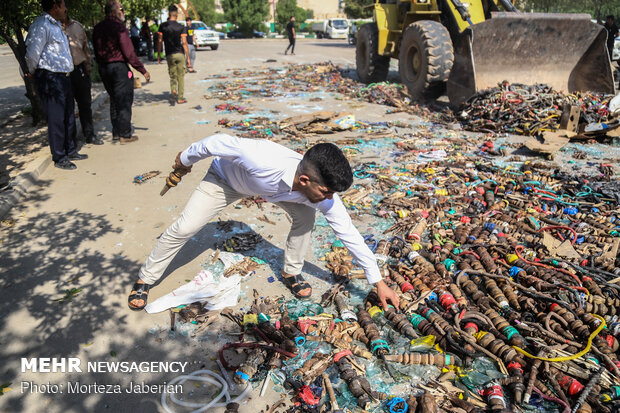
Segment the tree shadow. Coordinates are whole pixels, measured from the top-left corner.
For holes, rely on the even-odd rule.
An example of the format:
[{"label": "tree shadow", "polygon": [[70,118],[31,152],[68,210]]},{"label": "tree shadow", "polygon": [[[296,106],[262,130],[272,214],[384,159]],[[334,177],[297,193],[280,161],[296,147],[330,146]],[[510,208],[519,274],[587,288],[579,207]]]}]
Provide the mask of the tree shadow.
[{"label": "tree shadow", "polygon": [[[246,251],[240,251],[241,254],[247,256],[255,256],[265,261],[276,277],[281,278],[281,273],[283,269],[284,250],[270,242],[264,237],[264,232],[260,229],[256,230],[246,223],[234,220],[227,220],[207,224],[193,237],[185,244],[174,258],[162,276],[161,281],[175,271],[189,263],[209,249],[216,249],[227,239],[237,234],[251,232],[255,232],[261,235],[261,241],[253,248]],[[329,273],[323,269],[305,260],[303,271],[306,273],[323,277],[328,277]]]},{"label": "tree shadow", "polygon": [[[28,380],[40,385],[49,382],[57,384],[70,382],[122,385],[124,394],[96,394],[92,391],[84,393],[45,394],[45,402],[49,411],[76,412],[96,412],[125,411],[150,413],[159,410],[161,392],[146,394],[124,393],[130,383],[163,384],[182,373],[153,372],[149,373],[97,372],[86,370],[87,362],[117,362],[170,361],[189,362],[184,374],[203,368],[218,370],[215,362],[204,354],[215,354],[226,341],[234,341],[239,328],[223,317],[198,338],[190,337],[197,326],[177,323],[176,332],[170,332],[169,325],[152,323],[167,317],[142,313],[133,313],[126,308],[126,295],[141,262],[126,258],[122,253],[106,254],[96,247],[108,237],[122,233],[124,229],[112,223],[103,215],[73,209],[61,212],[39,212],[30,217],[20,219],[3,234],[0,256],[0,342],[0,383],[10,382],[13,390],[0,397],[0,411],[20,412],[41,410],[43,401],[35,394],[20,391],[21,382]],[[234,234],[255,229],[260,234],[266,233],[256,226],[232,220],[226,229],[219,228],[217,223],[208,224],[182,248],[166,273],[171,273],[200,255],[215,242],[220,243]],[[20,359],[35,357],[80,357],[83,372],[58,375],[24,373],[20,371]],[[280,274],[283,250],[263,237],[254,250],[241,252],[245,255],[264,258],[275,274]],[[203,393],[203,400],[212,397],[213,388],[197,388],[190,382],[183,392]],[[304,270],[310,273],[327,275],[326,271],[306,262]],[[80,290],[71,297],[65,292],[72,289]],[[41,201],[35,197],[33,203]]]},{"label": "tree shadow", "polygon": [[146,89],[145,90],[143,85],[143,89],[141,91],[134,93],[134,106],[147,106],[154,103],[169,103],[171,95],[169,91],[164,92],[160,93],[153,93]]},{"label": "tree shadow", "polygon": [[47,126],[43,126],[33,127],[31,117],[26,115],[21,115],[0,128],[0,187],[4,186],[12,178],[24,168],[27,163],[35,159],[41,149],[45,148],[48,144],[47,130]]},{"label": "tree shadow", "polygon": [[[31,104],[25,94],[25,87],[23,84],[19,86],[0,88],[0,124],[8,117],[20,111]],[[33,120],[29,117],[30,122]]]}]

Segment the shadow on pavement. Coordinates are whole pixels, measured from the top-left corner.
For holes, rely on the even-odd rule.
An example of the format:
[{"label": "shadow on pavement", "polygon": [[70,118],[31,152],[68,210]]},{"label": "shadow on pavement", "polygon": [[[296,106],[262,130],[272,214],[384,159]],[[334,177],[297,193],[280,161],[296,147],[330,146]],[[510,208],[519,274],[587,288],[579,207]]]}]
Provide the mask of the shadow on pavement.
[{"label": "shadow on pavement", "polygon": [[25,87],[23,84],[19,86],[8,87],[0,89],[0,124],[8,117],[18,112],[26,107],[30,107],[30,103],[28,99],[25,95]]},{"label": "shadow on pavement", "polygon": [[[140,263],[125,257],[122,253],[105,254],[96,247],[107,236],[121,233],[123,229],[110,223],[104,216],[74,209],[64,212],[52,213],[42,212],[21,220],[7,231],[0,253],[0,266],[3,270],[0,280],[0,383],[10,382],[13,390],[0,397],[0,412],[31,412],[33,407],[46,403],[48,412],[118,412],[149,413],[160,411],[160,393],[143,394],[125,393],[130,383],[163,384],[180,374],[161,372],[152,373],[90,372],[85,369],[86,362],[188,361],[187,373],[203,368],[218,370],[214,361],[204,355],[215,353],[225,342],[234,341],[239,328],[223,317],[198,337],[192,339],[191,332],[196,326],[189,324],[177,325],[176,332],[170,332],[169,326],[153,323],[162,318],[142,313],[133,313],[127,309],[126,298]],[[235,234],[252,230],[248,224],[230,220],[225,229],[218,228],[218,223],[208,224],[180,250],[166,274],[173,272],[197,257],[216,242],[220,243]],[[23,380],[31,380],[37,384],[52,383],[109,384],[122,386],[123,394],[71,393],[46,395],[21,393],[20,385]],[[82,373],[66,373],[59,377],[52,374],[31,374],[27,379],[20,370],[20,359],[38,357],[79,357],[84,368]],[[247,256],[255,255],[263,259],[280,275],[283,250],[262,237],[255,249],[243,252]],[[325,271],[307,262],[304,271],[326,275]],[[81,289],[71,299],[67,297],[66,290]],[[184,392],[196,390],[193,385],[186,385]],[[45,396],[44,402],[35,398]]]}]

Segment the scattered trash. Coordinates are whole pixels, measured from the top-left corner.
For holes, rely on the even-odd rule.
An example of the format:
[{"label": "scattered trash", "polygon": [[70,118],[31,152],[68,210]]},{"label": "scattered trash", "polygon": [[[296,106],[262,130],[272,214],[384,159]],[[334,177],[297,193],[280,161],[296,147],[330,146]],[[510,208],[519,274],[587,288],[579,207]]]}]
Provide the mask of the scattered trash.
[{"label": "scattered trash", "polygon": [[[580,107],[584,126],[606,121],[610,112],[609,106],[612,96],[598,93],[580,92],[569,94],[554,91],[551,87],[543,84],[531,85],[514,84],[504,83],[497,87],[484,90],[477,93],[469,99],[459,111],[458,118],[466,130],[485,132],[505,132],[524,135],[539,135],[545,131],[553,131],[559,128],[564,107],[573,105]],[[597,132],[604,129],[597,127]]]},{"label": "scattered trash", "polygon": [[13,383],[11,382],[6,382],[1,385],[0,386],[0,395],[1,395],[8,392],[12,390],[11,386],[10,388],[9,386]]},{"label": "scattered trash", "polygon": [[135,176],[133,179],[133,183],[140,184],[160,174],[162,172],[158,171],[149,171],[151,172],[144,173],[140,175]]},{"label": "scattered trash", "polygon": [[[353,164],[355,185],[340,196],[354,218],[365,218],[366,242],[375,255],[386,284],[399,294],[400,308],[383,307],[376,288],[369,291],[363,273],[341,243],[336,242],[326,221],[318,216],[313,235],[314,252],[337,282],[317,302],[264,296],[255,290],[252,304],[241,309],[226,308],[220,313],[242,330],[243,340],[222,345],[219,360],[237,383],[269,388],[292,395],[291,403],[281,401],[264,410],[272,412],[282,404],[289,404],[289,412],[330,410],[445,411],[611,411],[618,405],[620,380],[618,345],[620,301],[618,252],[620,248],[620,192],[616,164],[600,148],[587,144],[588,139],[616,131],[610,97],[593,94],[563,95],[543,85],[530,86],[505,84],[474,96],[458,113],[413,104],[399,85],[384,83],[362,86],[333,64],[233,71],[213,78],[208,97],[226,101],[220,109],[235,112],[246,108],[238,102],[254,98],[303,99],[305,104],[331,98],[349,100],[347,107],[369,103],[385,105],[388,113],[402,112],[423,116],[422,120],[394,122],[366,122],[346,112],[319,110],[279,120],[265,115],[219,120],[218,125],[234,129],[240,136],[286,140],[300,152],[323,139],[321,135],[342,133],[334,139]],[[255,249],[262,238],[253,231],[233,235],[217,246],[224,253]],[[213,319],[200,304],[190,304],[179,311],[181,322],[203,325]],[[559,130],[565,106],[579,106],[578,130]],[[256,218],[268,224],[275,223],[263,208],[264,199],[249,196],[235,206],[262,209]],[[524,147],[548,157],[571,159],[573,164],[527,159]],[[233,351],[246,355],[241,365],[233,365],[228,356]],[[251,271],[252,258],[240,263],[240,272]],[[519,141],[499,133],[530,135]],[[231,223],[219,222],[220,231],[232,231]],[[488,133],[485,137],[460,130]],[[239,275],[219,278],[219,284]],[[267,283],[274,283],[278,276],[268,276]],[[270,262],[270,254],[256,253]]]},{"label": "scattered trash", "polygon": [[79,294],[82,290],[80,287],[80,289],[76,288],[71,288],[73,289],[69,289],[65,290],[65,296],[61,298],[54,300],[60,304],[64,304],[64,303],[72,301],[73,298]]},{"label": "scattered trash", "polygon": [[144,309],[149,313],[157,313],[176,306],[198,302],[204,303],[204,308],[210,310],[217,310],[236,305],[240,291],[241,276],[237,275],[233,275],[228,277],[216,278],[213,273],[203,270],[195,276],[192,281],[176,289],[172,292],[148,304]]}]

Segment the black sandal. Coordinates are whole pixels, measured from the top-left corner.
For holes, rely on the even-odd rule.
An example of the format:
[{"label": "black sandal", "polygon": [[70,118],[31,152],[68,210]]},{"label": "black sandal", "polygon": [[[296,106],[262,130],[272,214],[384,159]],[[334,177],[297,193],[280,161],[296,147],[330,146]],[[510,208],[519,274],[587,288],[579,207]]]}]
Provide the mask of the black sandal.
[{"label": "black sandal", "polygon": [[[298,274],[293,276],[286,277],[282,276],[284,285],[285,285],[290,289],[294,296],[301,299],[305,299],[310,297],[312,293],[312,288],[308,282],[306,282],[302,275]],[[306,289],[310,289],[310,293],[306,295],[301,295],[299,292]]]},{"label": "black sandal", "polygon": [[[143,309],[147,305],[148,295],[150,287],[150,284],[140,283],[136,282],[133,286],[132,291],[128,298],[128,305],[131,310],[135,311],[139,311]],[[139,307],[133,306],[130,302],[136,299],[145,301],[143,305]]]}]

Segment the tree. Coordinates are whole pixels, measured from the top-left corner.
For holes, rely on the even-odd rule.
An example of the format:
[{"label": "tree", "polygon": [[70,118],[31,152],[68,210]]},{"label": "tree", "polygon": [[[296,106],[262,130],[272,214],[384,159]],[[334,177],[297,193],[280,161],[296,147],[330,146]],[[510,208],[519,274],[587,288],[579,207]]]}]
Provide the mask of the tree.
[{"label": "tree", "polygon": [[620,3],[606,0],[518,0],[516,5],[518,9],[527,12],[549,12],[572,13],[589,13],[593,19],[599,19],[603,20],[606,15],[610,14],[620,16]]},{"label": "tree", "polygon": [[203,21],[206,25],[213,27],[218,21],[218,14],[216,13],[215,2],[214,0],[192,0],[192,3],[198,15],[199,20]]},{"label": "tree", "polygon": [[134,18],[151,20],[157,17],[162,13],[160,12],[175,1],[167,0],[122,0],[123,8],[124,8],[127,21],[135,20]]},{"label": "tree", "polygon": [[[27,30],[29,26],[34,19],[40,12],[40,3],[35,0],[24,0],[20,2],[14,1],[6,2],[0,9],[0,35],[4,41],[8,44],[19,63],[20,68],[23,73],[28,73],[27,63],[25,59],[26,49],[25,40],[23,32]],[[43,108],[37,96],[33,79],[25,76],[24,80],[26,89],[26,95],[30,101],[32,108],[33,124],[36,124],[43,120]]]},{"label": "tree", "polygon": [[306,21],[307,15],[307,10],[297,6],[297,0],[279,0],[276,6],[277,23],[280,30],[283,30],[289,22],[291,16],[294,16],[297,23],[300,24]]},{"label": "tree", "polygon": [[226,19],[230,22],[236,25],[241,32],[247,35],[251,35],[254,30],[262,31],[265,29],[264,22],[268,17],[269,13],[268,3],[264,0],[222,0],[222,5],[225,12]]},{"label": "tree", "polygon": [[372,17],[373,13],[373,7],[366,7],[371,6],[375,2],[372,0],[347,0],[345,4],[344,11],[348,18],[356,19],[367,18]]}]

